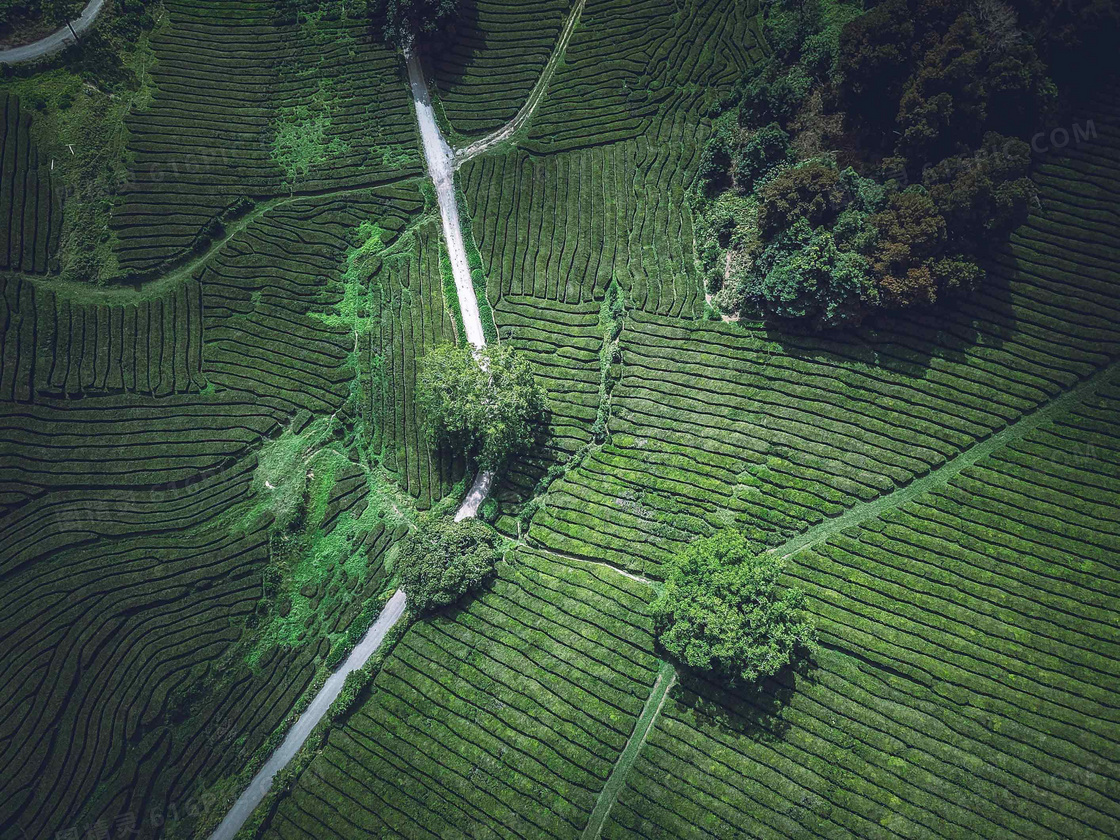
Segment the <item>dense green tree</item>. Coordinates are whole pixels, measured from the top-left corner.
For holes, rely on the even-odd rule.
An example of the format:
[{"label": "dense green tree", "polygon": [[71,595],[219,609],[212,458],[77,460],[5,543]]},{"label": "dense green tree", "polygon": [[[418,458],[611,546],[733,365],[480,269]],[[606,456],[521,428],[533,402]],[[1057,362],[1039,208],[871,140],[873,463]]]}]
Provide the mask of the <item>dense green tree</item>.
[{"label": "dense green tree", "polygon": [[823,228],[812,229],[802,218],[772,241],[761,254],[742,285],[745,304],[773,317],[806,319],[817,327],[830,327],[859,321],[869,295],[874,294],[869,275],[870,264],[862,254],[839,250],[832,234]]},{"label": "dense green tree", "polygon": [[759,189],[758,228],[763,237],[770,237],[804,219],[812,228],[832,223],[841,209],[844,197],[840,187],[840,174],[836,167],[827,161],[812,160],[783,170]]},{"label": "dense green tree", "polygon": [[458,522],[443,516],[430,515],[422,521],[419,528],[408,535],[401,542],[397,561],[400,583],[406,594],[409,608],[422,615],[449,606],[467,593],[481,588],[493,574],[497,563],[501,560],[500,536],[487,525],[476,519],[468,519]]},{"label": "dense green tree", "polygon": [[527,451],[538,438],[545,420],[546,408],[544,392],[536,382],[528,363],[508,345],[489,345],[481,350],[443,344],[430,351],[421,361],[417,382],[417,400],[435,438],[444,440],[477,462],[482,469],[498,470],[512,457]]},{"label": "dense green tree", "polygon": [[974,154],[949,157],[923,172],[923,180],[937,209],[946,219],[948,235],[957,245],[978,249],[987,237],[1006,233],[1024,222],[1035,199],[1036,191],[1034,184],[1027,176],[1030,164],[1030,150],[1027,142],[988,132],[981,148]]},{"label": "dense green tree", "polygon": [[459,13],[459,0],[365,0],[372,21],[381,31],[386,41],[408,49],[417,37],[429,36],[437,32]]},{"label": "dense green tree", "polygon": [[881,120],[894,116],[903,85],[908,76],[915,40],[915,25],[905,0],[885,0],[851,22],[841,31],[837,61],[839,79],[838,90],[853,106],[853,112]]},{"label": "dense green tree", "polygon": [[773,554],[753,552],[747,540],[737,531],[725,530],[693,542],[671,561],[665,585],[652,607],[659,644],[672,656],[691,668],[712,671],[731,684],[751,684],[778,673],[800,655],[812,655],[818,648],[813,624],[803,616],[804,594],[797,589],[778,586],[783,562]]},{"label": "dense green tree", "polygon": [[721,132],[717,132],[706,143],[701,153],[699,164],[699,176],[706,192],[711,193],[719,191],[726,183],[731,166],[731,150],[726,136]]},{"label": "dense green tree", "polygon": [[790,147],[788,134],[776,123],[772,123],[755,132],[735,151],[732,159],[734,170],[736,187],[744,194],[750,192],[757,181],[781,164],[792,162],[795,156]]},{"label": "dense green tree", "polygon": [[738,87],[737,93],[739,100],[738,121],[741,126],[748,128],[758,128],[774,122],[785,125],[800,109],[812,86],[812,79],[805,69],[797,65],[786,67],[772,58],[757,65]]}]

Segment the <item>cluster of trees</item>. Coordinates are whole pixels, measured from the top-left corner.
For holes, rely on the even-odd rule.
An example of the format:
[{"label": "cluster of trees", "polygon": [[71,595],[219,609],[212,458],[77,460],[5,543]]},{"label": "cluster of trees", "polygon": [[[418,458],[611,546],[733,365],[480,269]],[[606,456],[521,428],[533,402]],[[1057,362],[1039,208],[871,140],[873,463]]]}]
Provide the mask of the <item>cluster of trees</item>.
[{"label": "cluster of trees", "polygon": [[428,39],[440,32],[460,13],[460,0],[350,0],[342,4],[331,0],[277,0],[276,22],[282,24],[295,23],[301,14],[323,11],[336,14],[344,13],[352,19],[367,18],[378,34],[388,43],[408,50],[417,39]]},{"label": "cluster of trees", "polygon": [[432,350],[422,359],[417,379],[417,400],[434,441],[447,443],[485,470],[500,470],[511,458],[526,452],[535,444],[546,425],[546,403],[544,391],[536,382],[528,362],[507,345],[489,345],[479,350],[453,345],[442,345]]},{"label": "cluster of trees", "polygon": [[0,31],[16,21],[33,21],[44,20],[49,23],[60,25],[79,16],[87,0],[0,0]]},{"label": "cluster of trees", "polygon": [[[781,318],[804,318],[821,327],[857,322],[873,309],[929,305],[953,290],[972,287],[984,278],[976,258],[1024,220],[1036,196],[1028,176],[1031,149],[1021,138],[1053,115],[1059,98],[1049,68],[1065,47],[1100,40],[1093,28],[1116,28],[1116,10],[1080,0],[1057,6],[1024,0],[1022,15],[1002,0],[884,0],[865,11],[851,3],[830,4],[826,14],[820,0],[779,0],[768,12],[766,27],[774,54],[756,66],[721,106],[716,129],[701,158],[697,203],[707,224],[707,244],[700,256],[709,263],[709,286],[725,309],[747,308]],[[729,277],[718,259],[728,247],[735,252]]]},{"label": "cluster of trees", "polygon": [[652,607],[659,644],[676,659],[693,669],[711,671],[730,685],[752,685],[781,671],[798,657],[814,655],[818,646],[815,627],[803,614],[804,594],[796,588],[783,588],[778,584],[783,562],[774,555],[756,551],[739,531],[725,530],[693,542],[670,563],[666,583]]},{"label": "cluster of trees", "polygon": [[496,565],[502,558],[501,537],[487,525],[475,519],[468,519],[458,522],[443,516],[431,515],[421,522],[420,527],[402,539],[397,561],[400,583],[406,594],[409,608],[419,615],[426,615],[455,603],[461,597],[484,586],[494,573]]}]

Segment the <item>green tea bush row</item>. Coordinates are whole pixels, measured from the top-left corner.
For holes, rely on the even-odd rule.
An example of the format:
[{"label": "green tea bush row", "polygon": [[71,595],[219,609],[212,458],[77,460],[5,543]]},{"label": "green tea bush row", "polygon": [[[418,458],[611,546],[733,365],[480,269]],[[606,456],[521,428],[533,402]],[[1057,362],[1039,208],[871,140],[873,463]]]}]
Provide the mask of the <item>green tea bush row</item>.
[{"label": "green tea bush row", "polygon": [[22,105],[16,96],[6,93],[0,99],[0,158],[5,176],[0,184],[0,270],[37,274],[45,273],[57,263],[58,240],[61,229],[64,193],[62,187],[51,175],[53,163],[41,159],[31,136],[33,112]]},{"label": "green tea bush row", "polygon": [[413,626],[375,680],[369,698],[334,736],[279,808],[268,836],[307,836],[331,813],[346,813],[345,822],[331,822],[345,835],[380,831],[460,837],[488,829],[528,836],[578,837],[647,697],[657,672],[647,608],[651,593],[637,583],[523,551],[512,564],[503,567],[492,589],[453,613]]}]

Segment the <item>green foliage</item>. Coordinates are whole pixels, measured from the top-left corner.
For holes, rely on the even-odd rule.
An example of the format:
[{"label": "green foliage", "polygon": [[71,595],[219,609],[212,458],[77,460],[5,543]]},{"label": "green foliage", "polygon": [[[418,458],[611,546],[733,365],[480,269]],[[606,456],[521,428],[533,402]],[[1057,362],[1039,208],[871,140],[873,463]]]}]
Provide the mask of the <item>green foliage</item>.
[{"label": "green foliage", "polygon": [[459,0],[364,0],[364,4],[373,23],[387,42],[405,48],[410,48],[416,38],[435,34],[459,13]]},{"label": "green foliage", "polygon": [[448,517],[430,516],[421,521],[419,528],[402,541],[398,558],[399,581],[407,596],[409,609],[420,615],[425,615],[453,604],[466,594],[479,589],[490,579],[503,555],[500,549],[501,537],[492,528],[476,519],[467,519],[457,522]]},{"label": "green foliage", "polygon": [[150,0],[130,0],[116,4],[113,14],[84,36],[80,46],[68,49],[57,66],[23,77],[28,70],[16,69],[16,74],[2,85],[36,110],[31,132],[41,160],[53,162],[52,179],[60,180],[67,190],[58,257],[59,269],[64,279],[102,282],[118,279],[121,273],[115,248],[116,238],[110,227],[114,197],[128,179],[128,133],[123,125],[128,115],[150,104],[154,90],[150,74],[156,60],[150,46],[151,30],[156,23]]},{"label": "green foliage", "polygon": [[477,462],[481,469],[498,470],[512,457],[527,451],[540,436],[546,412],[544,390],[536,383],[528,362],[507,345],[488,345],[479,351],[463,346],[443,345],[432,350],[422,359],[417,379],[417,401],[434,437],[446,441]]},{"label": "green foliage", "polygon": [[830,161],[811,160],[796,166],[785,169],[759,189],[758,228],[763,237],[771,237],[801,220],[813,227],[832,224],[844,203],[844,197],[840,189],[840,173]]},{"label": "green foliage", "polygon": [[439,260],[441,280],[445,304],[452,317],[455,327],[455,334],[459,345],[466,346],[466,331],[453,270],[446,246],[441,238],[439,244]]},{"label": "green foliage", "polygon": [[380,269],[389,234],[378,224],[368,220],[361,223],[353,235],[353,243],[348,251],[342,277],[343,296],[330,313],[312,313],[315,318],[331,326],[345,326],[357,335],[365,335],[373,327],[376,317],[371,285],[374,277]]},{"label": "green foliage", "polygon": [[665,585],[652,607],[659,642],[672,656],[693,669],[712,671],[731,684],[752,684],[778,673],[800,655],[814,655],[818,647],[813,623],[802,615],[805,597],[799,589],[778,587],[783,562],[773,554],[757,553],[739,531],[724,530],[693,542],[671,561]]},{"label": "green foliage", "polygon": [[333,116],[340,106],[333,81],[326,73],[326,54],[315,47],[325,48],[340,37],[349,38],[347,34],[324,23],[337,18],[344,12],[332,2],[317,2],[312,9],[296,11],[295,18],[299,24],[299,37],[312,47],[312,52],[301,52],[281,65],[281,77],[306,84],[308,80],[313,80],[315,87],[311,96],[280,107],[272,123],[271,155],[283,174],[285,182],[290,189],[304,182],[316,170],[349,151],[349,145],[341,137],[332,136]]},{"label": "green foliage", "polygon": [[611,396],[617,375],[614,370],[621,360],[621,352],[619,341],[624,325],[626,312],[624,295],[617,282],[612,282],[607,289],[600,309],[599,324],[603,334],[603,342],[599,354],[599,368],[600,372],[599,395],[596,417],[592,430],[592,440],[600,442],[606,438],[611,406]]},{"label": "green foliage", "polygon": [[479,509],[478,516],[482,521],[492,525],[498,518],[501,512],[501,507],[499,502],[491,496],[484,500]]},{"label": "green foliage", "polygon": [[739,89],[739,100],[738,121],[742,127],[760,127],[772,122],[786,125],[800,108],[812,86],[812,78],[799,64],[786,68],[776,59],[772,58],[755,66]]},{"label": "green foliage", "polygon": [[[701,158],[696,202],[698,255],[707,272],[714,303],[726,311],[745,304],[772,316],[809,318],[818,327],[858,321],[870,308],[928,306],[955,289],[972,289],[984,278],[976,257],[1025,221],[1036,194],[1029,177],[1029,146],[1007,135],[1028,132],[1053,107],[1054,91],[1041,56],[1047,37],[1032,42],[1018,29],[1014,11],[995,0],[964,10],[959,5],[910,0],[887,0],[864,12],[855,3],[779,0],[766,8],[765,30],[774,54],[743,77],[726,108],[734,104],[745,142],[720,120]],[[791,233],[801,223],[831,232],[830,243],[816,235],[813,254],[790,254],[791,242],[807,242],[805,229]],[[731,213],[723,197],[731,182],[750,203],[748,212]],[[724,284],[724,267],[743,264],[734,286]],[[830,283],[819,283],[822,271],[835,273]],[[841,172],[835,157],[853,164]],[[912,185],[919,170],[924,190]]]},{"label": "green foliage", "polygon": [[[487,288],[484,264],[474,236],[471,217],[462,193],[457,188],[456,196],[459,212],[460,226],[480,318],[484,337],[488,344],[499,340],[492,310],[487,297]],[[465,332],[459,334],[465,337]]]},{"label": "green foliage", "polygon": [[315,112],[312,106],[300,105],[286,111],[278,121],[271,147],[273,157],[283,172],[287,183],[294,185],[306,178],[313,169],[346,152],[349,148],[340,138],[330,138],[331,119],[327,113]]},{"label": "green foliage", "polygon": [[805,318],[818,327],[832,327],[848,322],[858,322],[866,303],[874,298],[875,290],[870,280],[868,259],[857,253],[839,250],[832,234],[824,228],[811,229],[802,218],[770,243],[759,258],[743,285],[744,298],[747,304],[779,318]]},{"label": "green foliage", "polygon": [[299,418],[276,439],[267,442],[261,447],[253,477],[252,490],[258,502],[246,518],[246,524],[264,514],[270,515],[275,529],[281,532],[295,527],[303,509],[308,486],[309,463],[332,434],[330,418],[319,418],[305,426]]},{"label": "green foliage", "polygon": [[958,155],[947,158],[923,171],[923,180],[938,211],[945,217],[948,235],[954,242],[965,243],[976,250],[987,237],[1004,235],[1024,222],[1036,195],[1035,187],[1027,176],[1030,164],[1030,150],[1026,142],[991,132],[985,135],[983,145],[972,155]]},{"label": "green foliage", "polygon": [[741,193],[749,193],[757,182],[781,164],[792,162],[795,158],[794,152],[790,149],[789,136],[777,123],[771,123],[752,134],[748,140],[735,150],[732,160],[736,186]]}]

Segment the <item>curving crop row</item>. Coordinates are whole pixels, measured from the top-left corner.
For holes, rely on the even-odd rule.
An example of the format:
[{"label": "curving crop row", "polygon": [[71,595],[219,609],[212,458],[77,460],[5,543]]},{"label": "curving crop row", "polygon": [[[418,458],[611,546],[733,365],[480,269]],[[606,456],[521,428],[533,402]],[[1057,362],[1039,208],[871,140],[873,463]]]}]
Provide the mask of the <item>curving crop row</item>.
[{"label": "curving crop row", "polygon": [[459,133],[470,136],[492,131],[512,119],[521,107],[548,60],[570,7],[570,0],[534,0],[530,2],[513,2],[509,0],[465,0],[447,36],[448,44],[428,57],[434,70],[431,75],[439,90],[441,103],[452,126]]},{"label": "curving crop row", "polygon": [[588,0],[566,55],[531,126],[525,146],[537,152],[554,152],[660,135],[663,123],[684,118],[693,131],[708,109],[763,55],[756,3],[731,0],[692,0],[674,5],[655,1]]},{"label": "curving crop row", "polygon": [[0,96],[0,158],[3,175],[0,179],[0,270],[33,274],[43,274],[54,264],[61,229],[64,193],[60,184],[56,184],[51,175],[53,165],[40,160],[38,150],[31,137],[32,116],[30,112],[22,108],[18,97],[7,93]]},{"label": "curving crop row", "polygon": [[266,836],[285,837],[321,836],[328,824],[332,835],[344,837],[383,834],[448,838],[488,835],[506,837],[578,837],[615,760],[622,750],[656,677],[646,588],[610,572],[522,550],[486,593],[458,612],[413,626],[374,681],[371,697],[338,729],[280,807]]},{"label": "curving crop row", "polygon": [[4,346],[5,365],[0,380],[0,397],[25,403],[39,397],[69,397],[121,393],[147,394],[157,396],[196,391],[202,387],[202,296],[199,284],[188,281],[154,299],[120,304],[79,302],[58,296],[49,289],[18,278],[0,279],[0,345]]},{"label": "curving crop row", "polygon": [[[244,197],[259,199],[298,191],[316,193],[378,183],[419,171],[406,86],[400,85],[397,59],[391,51],[374,43],[362,21],[324,16],[314,24],[276,24],[276,5],[268,0],[168,0],[169,26],[152,39],[158,62],[153,74],[155,94],[151,105],[128,119],[132,163],[113,216],[121,268],[127,273],[153,273],[219,232],[221,218],[242,212]],[[323,155],[329,153],[329,167],[313,153],[297,184],[286,176],[275,156],[277,131],[286,121],[303,140],[320,134]]]},{"label": "curving crop row", "polygon": [[592,429],[599,408],[600,352],[603,342],[602,328],[599,322],[599,305],[593,302],[567,303],[544,300],[535,297],[507,295],[500,299],[494,317],[502,325],[501,340],[517,348],[532,363],[537,382],[546,390],[550,412],[547,438],[537,450],[511,466],[503,481],[502,493],[521,499],[529,495],[549,465],[562,461],[590,442]]},{"label": "curving crop row", "polygon": [[363,400],[363,413],[370,418],[371,448],[380,454],[385,467],[395,474],[402,488],[417,500],[418,507],[425,510],[444,496],[463,475],[464,464],[445,448],[432,446],[414,397],[418,363],[432,347],[455,340],[452,318],[446,307],[439,264],[440,244],[438,226],[430,221],[419,226],[391,255],[386,255],[371,280],[371,311],[379,313],[370,336],[362,341],[366,369],[370,371],[370,387]]},{"label": "curving crop row", "polygon": [[341,197],[292,202],[273,209],[230,239],[200,275],[203,290],[204,334],[203,368],[207,380],[219,386],[281,401],[293,413],[301,408],[317,412],[336,411],[348,396],[355,371],[350,357],[355,347],[354,325],[323,318],[343,299],[343,284],[338,281],[353,231],[364,221],[375,218],[390,237],[402,228],[410,214],[420,207],[417,194],[391,188],[385,191],[360,191]]},{"label": "curving crop row", "polygon": [[175,713],[177,699],[202,672],[197,670],[235,641],[240,632],[230,623],[251,613],[259,594],[259,571],[268,554],[266,535],[197,534],[142,538],[47,556],[7,577],[0,605],[0,636],[3,640],[4,668],[14,688],[0,700],[5,766],[0,826],[19,826],[32,836],[50,836],[56,829],[68,827],[100,781],[109,776],[122,761],[129,741],[143,739],[151,728]]},{"label": "curving crop row", "polygon": [[1116,521],[1120,521],[1120,385],[1106,384],[1089,400],[966,470],[946,486],[791,558],[787,577],[807,592],[827,649],[809,678],[789,676],[767,689],[779,701],[772,705],[696,683],[674,696],[618,804],[605,837],[722,836],[737,829],[759,837],[798,836],[863,837],[909,836],[1110,837],[1119,830],[1120,712],[1115,703],[1120,649]]},{"label": "curving crop row", "polygon": [[[705,321],[676,323],[638,311],[629,314],[623,341],[623,375],[612,397],[612,441],[556,486],[534,521],[531,536],[541,544],[652,571],[693,536],[736,523],[762,542],[776,544],[811,525],[923,476],[1061,393],[1120,354],[1120,313],[1114,293],[1120,249],[1115,227],[1116,199],[1109,191],[1120,135],[1101,130],[1094,142],[1080,145],[1075,156],[1047,161],[1038,172],[1042,208],[1014,235],[1011,246],[994,260],[987,285],[946,312],[896,315],[878,328],[830,336],[772,335],[761,327]],[[1091,166],[1097,180],[1083,179],[1079,173]]]},{"label": "curving crop row", "polygon": [[626,292],[628,306],[673,317],[692,317],[702,305],[699,282],[691,254],[692,232],[684,195],[686,174],[692,165],[693,148],[683,122],[665,123],[666,134],[567,154],[535,156],[519,151],[472,161],[463,168],[464,190],[478,220],[475,233],[488,273],[488,296],[499,308],[503,295],[531,296],[551,303],[584,304],[600,300],[613,280]]}]

